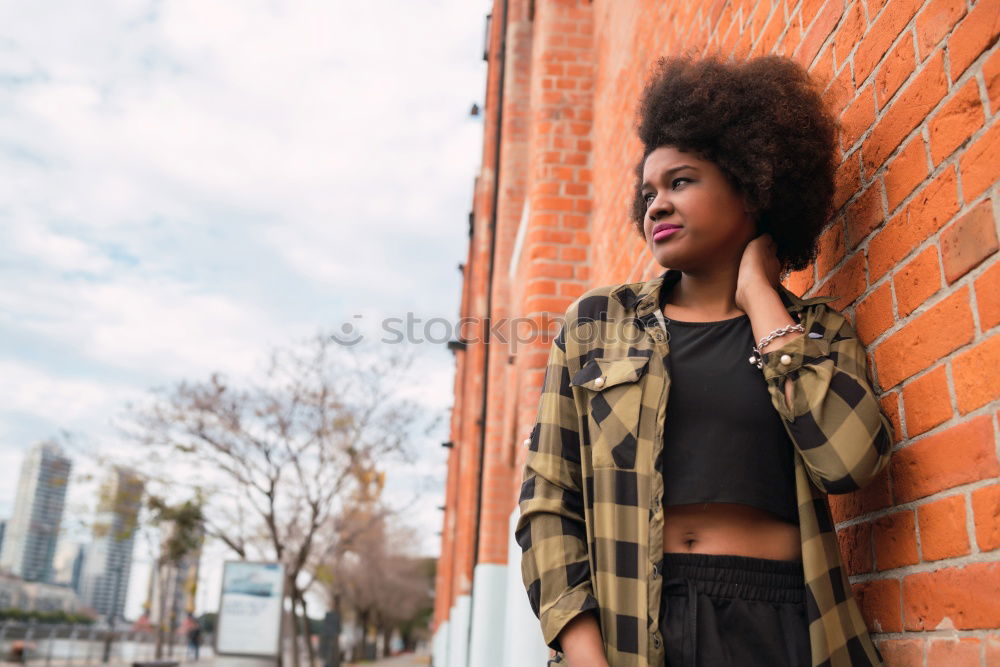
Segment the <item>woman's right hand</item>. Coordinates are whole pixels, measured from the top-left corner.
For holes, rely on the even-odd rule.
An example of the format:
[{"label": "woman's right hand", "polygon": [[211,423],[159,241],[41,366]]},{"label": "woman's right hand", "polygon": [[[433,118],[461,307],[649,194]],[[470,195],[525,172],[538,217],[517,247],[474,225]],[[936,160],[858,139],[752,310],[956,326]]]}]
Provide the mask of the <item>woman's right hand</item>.
[{"label": "woman's right hand", "polygon": [[610,667],[604,652],[603,641],[595,613],[589,612],[581,614],[569,622],[559,634],[560,644],[569,667]]}]

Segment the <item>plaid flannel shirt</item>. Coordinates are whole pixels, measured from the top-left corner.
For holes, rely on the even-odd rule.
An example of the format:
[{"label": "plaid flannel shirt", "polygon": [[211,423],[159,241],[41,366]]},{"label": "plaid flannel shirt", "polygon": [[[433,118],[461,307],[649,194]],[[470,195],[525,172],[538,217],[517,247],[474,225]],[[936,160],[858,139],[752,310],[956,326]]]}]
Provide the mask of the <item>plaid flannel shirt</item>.
[{"label": "plaid flannel shirt", "polygon": [[[557,636],[571,619],[591,609],[598,615],[607,659],[612,667],[660,667],[664,661],[663,640],[658,629],[662,578],[653,568],[662,556],[663,516],[663,477],[653,464],[661,450],[670,379],[664,363],[669,341],[656,316],[661,292],[679,280],[680,272],[669,270],[650,281],[591,289],[568,308],[562,327],[552,344],[523,476],[515,536],[522,550],[521,571],[532,610],[540,619],[545,643],[560,652]],[[835,667],[881,664],[881,657],[868,634],[841,561],[839,545],[825,494],[850,492],[870,482],[888,463],[892,440],[891,425],[881,412],[867,376],[865,351],[848,320],[827,304],[833,297],[800,298],[781,286],[779,294],[792,317],[803,324],[807,334],[764,352],[762,371],[772,400],[795,446],[794,463],[812,664]],[[784,398],[785,377],[794,383],[794,404],[788,408]]]}]

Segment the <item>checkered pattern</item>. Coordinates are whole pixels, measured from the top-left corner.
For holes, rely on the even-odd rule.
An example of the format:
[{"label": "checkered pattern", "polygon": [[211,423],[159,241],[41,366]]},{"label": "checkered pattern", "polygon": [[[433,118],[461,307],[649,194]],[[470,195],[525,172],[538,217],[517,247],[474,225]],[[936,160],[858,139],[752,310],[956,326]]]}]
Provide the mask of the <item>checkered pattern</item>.
[{"label": "checkered pattern", "polygon": [[[546,644],[559,651],[558,634],[573,617],[592,610],[599,619],[607,657],[612,667],[660,667],[665,659],[658,621],[661,579],[653,570],[662,555],[663,515],[663,478],[653,464],[662,451],[669,378],[663,361],[669,346],[656,318],[660,292],[679,280],[679,272],[671,270],[650,281],[593,289],[568,308],[564,325],[551,348],[522,482],[515,536],[522,550],[521,568],[531,607],[540,620]],[[795,473],[813,665],[834,667],[882,664],[854,600],[843,566],[825,494],[849,492],[870,482],[888,462],[892,426],[880,411],[866,374],[865,353],[847,319],[827,305],[831,296],[802,300],[782,287],[781,296],[789,312],[812,333],[765,352],[762,369],[772,401],[795,445]],[[794,405],[786,406],[783,388],[786,376],[794,381]],[[787,353],[792,363],[779,363]]]}]

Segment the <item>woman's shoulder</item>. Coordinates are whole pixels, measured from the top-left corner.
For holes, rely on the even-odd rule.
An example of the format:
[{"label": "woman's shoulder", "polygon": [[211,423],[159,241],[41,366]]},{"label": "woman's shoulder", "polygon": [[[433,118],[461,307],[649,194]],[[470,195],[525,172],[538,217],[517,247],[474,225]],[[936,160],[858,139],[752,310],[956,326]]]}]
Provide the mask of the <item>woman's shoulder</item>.
[{"label": "woman's shoulder", "polygon": [[563,315],[563,322],[570,327],[576,327],[583,323],[589,323],[597,321],[619,320],[626,315],[623,305],[617,295],[623,287],[627,287],[629,283],[620,283],[597,286],[588,289],[581,294],[568,305]]}]

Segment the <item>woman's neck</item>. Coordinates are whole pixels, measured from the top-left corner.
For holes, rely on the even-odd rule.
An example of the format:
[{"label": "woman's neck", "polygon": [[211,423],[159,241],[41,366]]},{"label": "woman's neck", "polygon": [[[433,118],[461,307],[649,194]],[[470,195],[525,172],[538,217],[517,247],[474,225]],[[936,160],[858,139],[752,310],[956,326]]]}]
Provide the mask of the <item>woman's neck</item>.
[{"label": "woman's neck", "polygon": [[715,271],[695,274],[682,272],[680,279],[665,297],[664,315],[669,317],[671,313],[678,319],[682,319],[682,315],[694,320],[713,321],[738,316],[743,312],[734,304],[738,273],[738,265]]}]

